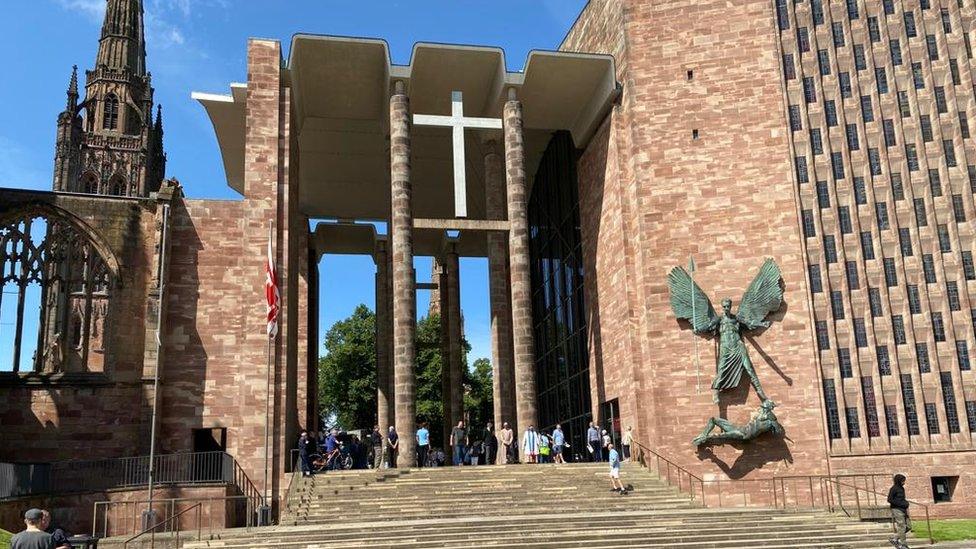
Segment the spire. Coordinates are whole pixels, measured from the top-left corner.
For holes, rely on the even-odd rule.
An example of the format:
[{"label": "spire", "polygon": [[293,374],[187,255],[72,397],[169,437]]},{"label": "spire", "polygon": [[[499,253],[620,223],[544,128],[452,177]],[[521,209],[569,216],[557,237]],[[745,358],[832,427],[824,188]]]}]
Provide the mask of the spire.
[{"label": "spire", "polygon": [[67,91],[67,101],[66,110],[72,111],[76,108],[79,96],[78,89],[77,69],[77,65],[74,65],[73,68]]},{"label": "spire", "polygon": [[134,75],[145,76],[145,43],[143,6],[141,0],[107,0],[107,3],[96,63],[96,67],[102,65],[115,69],[129,69]]},{"label": "spire", "polygon": [[157,135],[161,136],[162,132],[162,106],[160,103],[157,107],[157,112],[155,121],[155,125],[154,129]]}]

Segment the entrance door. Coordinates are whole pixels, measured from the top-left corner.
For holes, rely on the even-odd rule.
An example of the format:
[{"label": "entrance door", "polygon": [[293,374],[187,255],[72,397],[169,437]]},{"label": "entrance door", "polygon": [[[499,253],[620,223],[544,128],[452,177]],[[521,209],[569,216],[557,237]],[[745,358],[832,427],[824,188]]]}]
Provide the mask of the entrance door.
[{"label": "entrance door", "polygon": [[614,399],[609,401],[602,403],[600,409],[600,416],[602,423],[601,430],[605,429],[610,436],[615,447],[620,448],[621,430],[618,399]]}]

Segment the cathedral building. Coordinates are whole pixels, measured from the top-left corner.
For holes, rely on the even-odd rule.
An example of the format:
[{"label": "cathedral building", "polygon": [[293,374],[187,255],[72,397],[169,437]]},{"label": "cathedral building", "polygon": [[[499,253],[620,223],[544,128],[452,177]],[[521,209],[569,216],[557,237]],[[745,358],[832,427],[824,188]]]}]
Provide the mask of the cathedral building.
[{"label": "cathedral building", "polygon": [[[417,42],[407,65],[395,64],[383,39],[295,34],[284,59],[279,40],[251,39],[247,46],[247,79],[223,93],[193,93],[213,125],[228,185],[240,200],[194,200],[165,175],[161,114],[154,109],[139,0],[109,0],[95,68],[87,73],[83,101],[74,74],[58,124],[53,192],[0,189],[0,299],[17,299],[16,339],[39,339],[33,362],[16,348],[12,367],[0,372],[0,462],[58,463],[146,455],[151,447],[165,457],[221,453],[241,472],[227,483],[277,509],[294,463],[290,452],[301,428],[320,429],[316,397],[320,310],[318,264],[326,254],[366,254],[376,261],[377,424],[401,433],[401,466],[415,466],[417,289],[434,289],[441,322],[445,424],[463,418],[459,257],[488,259],[495,423],[509,422],[519,433],[562,425],[578,459],[584,459],[590,421],[618,440],[629,428],[645,457],[660,456],[699,479],[706,504],[723,494],[754,505],[816,501],[823,482],[849,482],[883,491],[894,473],[907,473],[909,498],[927,503],[934,516],[957,516],[971,509],[976,478],[976,383],[970,357],[976,345],[976,270],[974,266],[976,151],[969,126],[976,117],[972,44],[976,7],[971,0],[901,0],[589,1],[556,51],[532,51],[515,72],[500,48]],[[730,387],[712,379],[729,343],[718,327],[738,326],[737,356],[749,356],[757,382],[745,366]],[[277,268],[281,300],[277,335],[268,339],[264,285],[269,253]],[[756,317],[747,297],[761,267],[769,277],[763,318]],[[34,287],[42,293],[38,333],[25,329],[25,296]],[[439,268],[430,282],[417,282],[415,256],[434,257]],[[691,315],[681,313],[678,293],[697,286]],[[203,489],[172,479],[170,491],[181,496]],[[668,285],[676,266],[687,269],[690,284]],[[45,238],[32,237],[32,222],[49,227]]]}]

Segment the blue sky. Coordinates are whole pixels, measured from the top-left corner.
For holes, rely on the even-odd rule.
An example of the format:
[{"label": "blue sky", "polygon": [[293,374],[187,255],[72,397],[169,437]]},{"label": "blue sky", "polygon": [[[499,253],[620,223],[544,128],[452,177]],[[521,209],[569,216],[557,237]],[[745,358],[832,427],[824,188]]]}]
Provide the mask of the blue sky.
[{"label": "blue sky", "polygon": [[[201,106],[190,99],[190,91],[226,93],[229,82],[246,82],[245,46],[248,36],[281,39],[286,58],[291,35],[301,32],[385,38],[389,43],[394,63],[407,64],[413,43],[423,41],[501,46],[511,70],[520,70],[530,49],[555,49],[586,2],[582,0],[421,0],[399,1],[361,0],[146,0],[148,65],[152,72],[157,102],[163,104],[168,175],[179,178],[188,196],[196,198],[239,198],[226,184],[213,130]],[[30,2],[7,2],[0,23],[0,60],[5,69],[0,94],[0,186],[50,190],[56,116],[64,108],[65,90],[73,63],[82,71],[93,66],[105,0],[37,0]],[[321,331],[349,314],[358,303],[373,304],[373,266],[371,258],[327,256],[321,266]],[[490,356],[486,260],[461,260],[462,303],[467,337],[473,348],[470,359]],[[9,369],[9,326],[0,324],[0,370]],[[430,258],[417,258],[417,279],[429,278]],[[418,312],[426,312],[428,292],[418,293]],[[0,322],[8,322],[10,313],[5,302]],[[34,350],[31,346],[24,353],[26,361]]]}]

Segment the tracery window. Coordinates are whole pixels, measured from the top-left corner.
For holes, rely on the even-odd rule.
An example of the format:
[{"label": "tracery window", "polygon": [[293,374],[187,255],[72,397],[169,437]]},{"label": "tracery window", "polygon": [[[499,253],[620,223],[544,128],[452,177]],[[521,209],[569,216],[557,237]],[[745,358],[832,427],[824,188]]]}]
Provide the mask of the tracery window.
[{"label": "tracery window", "polygon": [[42,209],[29,209],[14,217],[7,217],[0,226],[0,349],[6,356],[0,356],[0,371],[68,372],[103,371],[105,363],[104,327],[109,314],[112,291],[117,277],[90,237],[65,217]]},{"label": "tracery window", "polygon": [[119,100],[115,94],[108,94],[105,99],[103,110],[103,129],[110,130],[115,130],[118,128],[119,110]]}]

